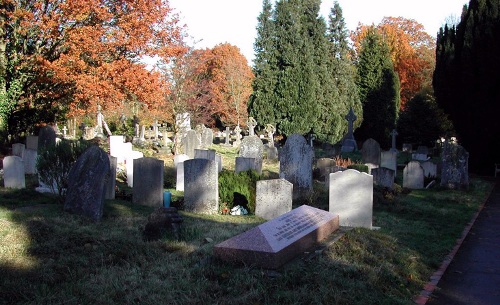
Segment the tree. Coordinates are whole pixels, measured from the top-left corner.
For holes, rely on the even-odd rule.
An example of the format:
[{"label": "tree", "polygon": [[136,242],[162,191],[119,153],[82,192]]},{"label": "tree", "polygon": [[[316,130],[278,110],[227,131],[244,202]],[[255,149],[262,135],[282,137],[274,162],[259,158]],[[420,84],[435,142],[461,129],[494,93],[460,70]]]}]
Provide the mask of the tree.
[{"label": "tree", "polygon": [[436,99],[453,122],[460,142],[470,153],[470,168],[474,171],[481,174],[491,174],[493,165],[500,160],[497,147],[500,140],[500,124],[498,118],[498,102],[500,98],[500,77],[498,73],[500,69],[500,25],[499,20],[500,5],[499,1],[485,0],[471,0],[468,6],[464,6],[460,22],[456,27],[452,25],[441,28],[437,38],[436,59],[436,66],[433,82]]},{"label": "tree", "polygon": [[399,80],[394,70],[388,47],[375,27],[371,27],[368,31],[365,37],[362,41],[357,66],[357,84],[360,94],[360,98],[363,104],[363,122],[358,130],[356,130],[357,138],[362,139],[372,138],[379,142],[382,147],[389,147],[389,134],[391,130],[395,128],[400,107],[399,86]]},{"label": "tree", "polygon": [[[432,78],[432,74],[434,67],[434,60],[435,44],[434,39],[425,31],[424,26],[412,19],[408,19],[401,17],[384,17],[381,22],[376,27],[381,34],[384,40],[388,45],[395,70],[400,80],[401,109],[404,109],[406,102],[416,94],[423,88],[430,85]],[[359,52],[360,43],[367,33],[370,27],[366,25],[359,25],[353,36],[354,43]]]},{"label": "tree", "polygon": [[126,103],[137,100],[147,106],[154,104],[161,96],[161,84],[157,73],[148,71],[139,61],[145,55],[167,58],[184,50],[182,41],[183,33],[166,2],[161,0],[137,0],[133,1],[105,0],[59,0],[37,1],[4,0],[0,7],[0,19],[2,31],[0,39],[0,84],[1,114],[5,117],[15,116],[15,112],[28,112],[32,110],[54,109],[54,114],[39,120],[44,121],[54,120],[57,113],[68,111],[74,115],[96,112],[97,104],[101,105],[104,110],[127,109]]}]

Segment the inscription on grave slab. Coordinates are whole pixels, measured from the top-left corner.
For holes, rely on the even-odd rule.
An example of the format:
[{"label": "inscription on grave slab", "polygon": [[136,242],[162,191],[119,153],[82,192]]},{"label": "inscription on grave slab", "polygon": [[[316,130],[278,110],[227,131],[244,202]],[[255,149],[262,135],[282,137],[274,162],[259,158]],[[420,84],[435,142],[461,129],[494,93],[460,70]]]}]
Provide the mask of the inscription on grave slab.
[{"label": "inscription on grave slab", "polygon": [[214,255],[225,261],[240,263],[272,269],[276,269],[288,261],[309,248],[315,243],[324,239],[339,228],[339,216],[329,212],[305,205],[301,206],[239,235],[233,237],[219,244],[214,247]]}]

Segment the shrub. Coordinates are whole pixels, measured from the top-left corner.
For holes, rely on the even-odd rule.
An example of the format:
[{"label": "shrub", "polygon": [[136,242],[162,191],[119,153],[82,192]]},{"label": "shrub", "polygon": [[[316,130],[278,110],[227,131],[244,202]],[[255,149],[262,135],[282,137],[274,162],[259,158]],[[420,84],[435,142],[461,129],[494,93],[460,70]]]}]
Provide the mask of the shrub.
[{"label": "shrub", "polygon": [[346,167],[349,169],[354,169],[360,171],[358,172],[363,172],[368,173],[368,166],[364,164],[352,164]]},{"label": "shrub", "polygon": [[80,155],[92,144],[82,140],[76,141],[62,140],[58,143],[45,147],[40,153],[37,158],[36,165],[40,181],[48,185],[51,189],[53,193],[57,193],[63,202],[68,183],[67,182],[69,171]]},{"label": "shrub", "polygon": [[232,171],[223,170],[219,175],[219,200],[222,204],[220,205],[230,209],[234,206],[239,205],[244,207],[252,214],[255,212],[256,182],[261,179],[260,175],[254,170],[250,170],[242,172],[236,173]]}]

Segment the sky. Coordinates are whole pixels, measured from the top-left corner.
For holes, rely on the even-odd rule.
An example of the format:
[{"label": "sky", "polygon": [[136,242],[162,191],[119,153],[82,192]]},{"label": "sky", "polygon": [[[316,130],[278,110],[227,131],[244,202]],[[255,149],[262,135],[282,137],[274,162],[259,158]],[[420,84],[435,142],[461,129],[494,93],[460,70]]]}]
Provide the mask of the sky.
[{"label": "sky", "polygon": [[[187,42],[198,49],[211,48],[222,43],[227,43],[237,46],[250,63],[254,57],[253,45],[256,37],[257,18],[262,11],[262,0],[169,0],[170,6],[180,17],[180,24],[187,25],[187,33],[193,38]],[[343,12],[343,16],[349,30],[355,30],[359,22],[366,25],[379,24],[383,17],[402,17],[415,20],[424,26],[426,31],[435,38],[440,27],[446,23],[450,16],[454,16],[454,20],[459,20],[463,5],[468,4],[469,0],[337,0]],[[323,0],[320,13],[326,20],[330,10],[333,6],[334,0]]]}]

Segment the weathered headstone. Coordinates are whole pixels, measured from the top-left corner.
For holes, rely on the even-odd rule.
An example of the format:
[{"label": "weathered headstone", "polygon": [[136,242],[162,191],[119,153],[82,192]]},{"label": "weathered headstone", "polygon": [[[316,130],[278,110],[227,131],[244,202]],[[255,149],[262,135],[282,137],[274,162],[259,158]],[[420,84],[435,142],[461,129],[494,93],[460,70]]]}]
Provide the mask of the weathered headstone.
[{"label": "weathered headstone", "polygon": [[241,144],[241,140],[242,136],[241,133],[241,129],[238,124],[234,129],[235,139],[235,140],[232,145],[234,146],[232,147],[239,147]]},{"label": "weathered headstone", "polygon": [[389,150],[391,151],[385,151],[381,152],[381,160],[380,167],[385,167],[390,169],[394,171],[394,175],[396,176],[397,166],[397,152],[395,151]]},{"label": "weathered headstone", "polygon": [[235,160],[235,172],[238,173],[243,171],[252,170],[256,170],[257,172],[258,165],[255,160],[255,158],[240,157],[236,157]]},{"label": "weathered headstone", "polygon": [[230,141],[230,136],[231,132],[229,127],[226,127],[224,134],[225,138],[225,143],[222,145],[227,146],[231,146]]},{"label": "weathered headstone", "polygon": [[214,161],[203,159],[192,159],[184,161],[183,166],[184,164],[184,206],[186,211],[190,212],[206,214],[214,214],[218,213],[219,206],[218,189],[218,176],[217,163]]},{"label": "weathered headstone", "polygon": [[40,151],[47,146],[51,145],[55,145],[56,141],[56,135],[54,130],[53,127],[49,126],[45,126],[40,129],[38,137],[38,142],[37,147],[38,151]]},{"label": "weathered headstone", "polygon": [[367,163],[375,164],[376,165],[380,165],[381,161],[381,151],[379,143],[375,140],[371,138],[365,141],[362,146],[362,162],[366,164]]},{"label": "weathered headstone", "polygon": [[213,133],[212,129],[208,128],[204,128],[202,131],[201,136],[201,148],[206,149],[210,147],[212,145],[213,141]]},{"label": "weathered headstone", "polygon": [[292,134],[287,139],[280,155],[280,172],[279,177],[287,180],[293,184],[294,199],[309,195],[312,190],[312,163],[314,156],[314,151],[307,143],[304,137],[298,134]]},{"label": "weathered headstone", "polygon": [[77,160],[71,169],[68,175],[68,186],[64,206],[64,210],[71,213],[88,217],[94,220],[99,220],[102,218],[104,205],[106,180],[109,179],[109,171],[110,167],[108,155],[102,149],[97,146],[90,146]]},{"label": "weathered headstone", "polygon": [[164,161],[153,158],[147,157],[143,158],[135,159],[133,163],[134,178],[133,185],[133,203],[148,206],[158,207],[163,206],[163,196],[164,188],[163,190],[164,172]]},{"label": "weathered headstone", "polygon": [[249,129],[249,136],[253,136],[255,135],[255,131],[254,130],[257,125],[257,124],[256,120],[252,117],[249,117],[248,120],[247,125]]},{"label": "weathered headstone", "polygon": [[195,149],[194,152],[194,159],[205,159],[215,161],[216,150],[199,149]]},{"label": "weathered headstone", "polygon": [[37,173],[36,164],[37,154],[37,150],[33,149],[25,149],[23,156],[24,165],[26,174],[35,174]]},{"label": "weathered headstone", "polygon": [[431,161],[426,161],[422,163],[421,163],[424,173],[424,177],[437,177],[437,165]]},{"label": "weathered headstone", "polygon": [[252,229],[218,244],[214,248],[214,255],[222,260],[246,265],[270,269],[276,269],[300,254],[307,250],[316,243],[327,238],[328,236],[339,228],[339,216],[307,205],[303,205],[291,211],[256,227]]},{"label": "weathered headstone", "polygon": [[21,158],[23,158],[24,153],[25,149],[25,144],[19,143],[16,143],[12,144],[12,155],[17,156]]},{"label": "weathered headstone", "polygon": [[270,220],[288,212],[292,210],[293,185],[285,179],[272,179],[270,180],[261,180],[256,182],[256,198],[255,215],[265,219]]},{"label": "weathered headstone", "polygon": [[357,144],[353,134],[354,129],[353,126],[354,122],[357,118],[357,117],[354,113],[353,109],[351,107],[348,113],[345,117],[345,118],[348,122],[348,130],[342,141],[342,145],[341,150],[343,152],[349,152],[356,151],[357,149]]},{"label": "weathered headstone", "polygon": [[405,187],[411,189],[422,189],[424,186],[424,172],[420,164],[420,162],[416,161],[410,161],[406,166],[403,171],[403,187]]},{"label": "weathered headstone", "polygon": [[198,136],[195,130],[188,130],[185,137],[184,137],[182,141],[184,149],[184,154],[188,155],[191,159],[194,158],[195,149],[200,149],[201,147],[201,140]]},{"label": "weathered headstone", "polygon": [[341,226],[372,228],[373,210],[373,176],[367,174],[353,169],[347,169],[347,170],[330,174],[329,181],[329,212],[339,214]]},{"label": "weathered headstone", "polygon": [[374,184],[379,186],[388,188],[392,190],[394,186],[395,175],[395,171],[392,169],[384,167],[380,167],[378,168],[372,169],[371,173],[373,176]]},{"label": "weathered headstone", "polygon": [[109,156],[110,167],[109,176],[110,177],[106,180],[105,193],[105,199],[115,199],[116,176],[117,170],[117,158],[112,156]]},{"label": "weathered headstone", "polygon": [[25,174],[24,163],[21,157],[15,156],[7,156],[3,158],[4,184],[4,188],[22,189],[26,187],[25,182]]},{"label": "weathered headstone", "polygon": [[394,129],[393,129],[390,134],[391,136],[391,147],[390,151],[395,152],[397,152],[396,143],[396,137],[398,134],[398,132]]},{"label": "weathered headstone", "polygon": [[255,158],[255,169],[260,175],[262,172],[262,162],[264,150],[264,146],[261,139],[257,136],[248,136],[243,139],[241,143],[239,154],[240,157],[251,158]]},{"label": "weathered headstone", "polygon": [[441,186],[443,186],[452,189],[468,189],[469,183],[468,167],[468,163],[469,153],[461,146],[457,144],[449,143],[445,142],[441,156],[442,163],[441,176]]}]

